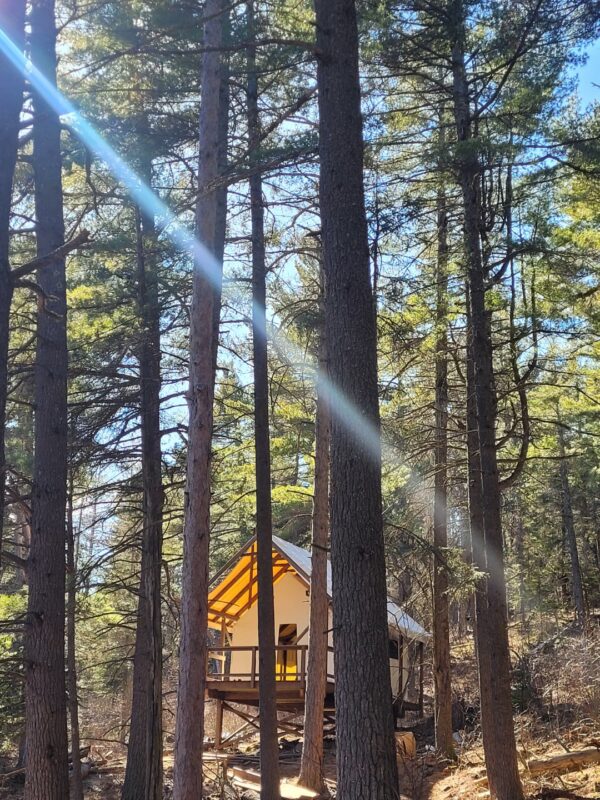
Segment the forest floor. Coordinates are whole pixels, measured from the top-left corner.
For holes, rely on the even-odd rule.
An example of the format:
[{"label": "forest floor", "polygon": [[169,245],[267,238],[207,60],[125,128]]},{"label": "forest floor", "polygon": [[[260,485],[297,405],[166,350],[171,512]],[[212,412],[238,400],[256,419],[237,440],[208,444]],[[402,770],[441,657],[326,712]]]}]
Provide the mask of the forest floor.
[{"label": "forest floor", "polygon": [[[600,624],[585,637],[574,633],[569,627],[561,624],[552,627],[563,632],[550,634],[542,627],[525,631],[515,624],[511,629],[511,643],[515,668],[513,686],[516,737],[526,797],[544,800],[562,797],[575,800],[600,798],[600,763],[558,775],[549,772],[531,778],[526,769],[526,761],[600,745]],[[477,722],[477,679],[471,636],[454,643],[452,650],[453,693],[456,698],[457,760],[452,764],[445,764],[436,759],[433,749],[433,723],[430,705],[423,720],[405,719],[401,725],[414,731],[417,742],[417,758],[399,762],[402,798],[414,800],[483,800],[488,796],[480,732]],[[102,774],[90,775],[86,780],[86,799],[119,800],[124,767],[124,749],[93,741],[91,758],[104,763],[100,768]],[[213,761],[206,764],[206,795],[215,798],[253,798],[258,795],[236,788]],[[301,742],[288,741],[282,753],[282,775],[291,780],[298,774]],[[0,761],[0,800],[19,800],[22,796],[22,776],[3,780],[1,773],[10,769],[8,760],[4,766]],[[327,785],[335,797],[335,741],[327,741],[325,762]],[[171,797],[172,775],[172,745],[167,744],[165,763],[165,800]],[[256,769],[255,742],[248,742],[246,749],[249,769]]]}]

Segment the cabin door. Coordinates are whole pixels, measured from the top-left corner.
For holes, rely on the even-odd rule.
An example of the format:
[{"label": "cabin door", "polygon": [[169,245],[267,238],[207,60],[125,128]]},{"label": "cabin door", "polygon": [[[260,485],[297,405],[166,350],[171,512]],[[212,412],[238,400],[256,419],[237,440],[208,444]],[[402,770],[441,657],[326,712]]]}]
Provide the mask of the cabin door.
[{"label": "cabin door", "polygon": [[298,679],[297,658],[297,651],[295,647],[297,643],[298,634],[296,624],[283,624],[279,626],[276,659],[277,671],[277,680],[284,681],[294,681]]}]

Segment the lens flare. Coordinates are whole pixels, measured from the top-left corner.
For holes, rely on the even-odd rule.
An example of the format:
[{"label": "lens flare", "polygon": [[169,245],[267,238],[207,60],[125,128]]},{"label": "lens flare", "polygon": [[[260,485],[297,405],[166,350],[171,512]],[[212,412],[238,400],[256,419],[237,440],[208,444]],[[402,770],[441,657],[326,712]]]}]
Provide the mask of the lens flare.
[{"label": "lens flare", "polygon": [[[0,49],[6,56],[25,76],[32,87],[58,116],[63,117],[71,129],[90,151],[103,161],[114,176],[127,190],[129,194],[144,213],[155,218],[171,241],[181,250],[192,254],[194,265],[213,286],[220,286],[221,265],[210,251],[195,235],[179,222],[176,216],[168,207],[95,129],[65,96],[24,55],[5,32],[0,27]],[[351,434],[367,454],[378,462],[382,456],[379,430],[343,392],[325,375],[319,374],[318,378],[332,413]],[[305,362],[304,352],[279,330],[278,335],[285,340],[286,346]],[[263,315],[259,313],[255,318],[265,326]],[[258,333],[266,338],[268,333],[266,327]],[[316,376],[318,369],[315,365],[314,370]]]},{"label": "lens flare", "polygon": [[[70,128],[89,150],[104,162],[113,175],[127,190],[130,196],[148,216],[154,216],[168,238],[182,251],[192,255],[194,265],[213,286],[220,286],[221,265],[207,247],[189,230],[181,223],[169,208],[96,130],[75,107],[24,55],[0,27],[0,50],[25,76],[34,90],[41,96],[57,115],[65,119]],[[392,465],[401,463],[397,449],[382,440],[378,426],[364,415],[360,408],[354,403],[313,363],[311,367],[333,415],[348,431],[366,454],[378,464],[383,452],[384,460]],[[270,337],[273,342],[280,339],[294,359],[306,365],[306,353],[282,331],[271,326],[267,327],[264,315],[259,313],[255,318],[265,328],[256,332],[266,338]],[[474,535],[483,540],[484,534],[477,530]],[[279,355],[286,358],[286,354],[279,349]]]},{"label": "lens flare", "polygon": [[63,118],[76,135],[99,159],[103,161],[114,176],[127,190],[130,196],[148,216],[154,216],[177,247],[192,254],[195,265],[214,286],[218,282],[220,271],[219,264],[208,248],[203,245],[189,230],[180,223],[174,213],[169,209],[106,141],[74,106],[24,55],[1,28],[0,31],[0,48],[6,56],[25,76],[33,88],[44,100],[58,116]]}]

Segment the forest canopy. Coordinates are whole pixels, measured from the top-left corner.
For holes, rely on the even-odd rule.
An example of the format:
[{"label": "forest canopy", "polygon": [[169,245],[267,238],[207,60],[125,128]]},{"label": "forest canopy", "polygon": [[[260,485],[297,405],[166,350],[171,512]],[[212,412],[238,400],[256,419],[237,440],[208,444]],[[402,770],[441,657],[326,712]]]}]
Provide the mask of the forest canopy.
[{"label": "forest canopy", "polygon": [[[474,709],[492,799],[524,798],[515,726],[516,689],[532,651],[565,627],[595,653],[600,595],[600,9],[598,0],[203,0],[0,0],[0,756],[30,800],[83,800],[86,747],[111,746],[125,764],[117,786],[123,800],[195,799],[214,790],[202,772],[202,751],[214,746],[205,717],[206,663],[226,664],[234,624],[223,610],[221,640],[207,630],[209,580],[256,536],[261,797],[280,797],[277,667],[286,647],[306,647],[305,726],[300,782],[316,791],[324,788],[323,714],[329,650],[335,659],[337,795],[345,800],[400,797],[394,728],[409,705],[419,643],[400,640],[391,648],[386,603],[396,602],[428,632],[417,707],[432,711],[435,755],[455,763],[458,664],[467,647],[474,678],[459,700]],[[272,536],[313,551],[309,631],[303,641],[278,639]],[[590,655],[587,684],[600,687],[600,663]],[[401,665],[390,696],[390,653]],[[414,658],[404,684],[402,658]],[[325,594],[329,557],[333,590]]]}]

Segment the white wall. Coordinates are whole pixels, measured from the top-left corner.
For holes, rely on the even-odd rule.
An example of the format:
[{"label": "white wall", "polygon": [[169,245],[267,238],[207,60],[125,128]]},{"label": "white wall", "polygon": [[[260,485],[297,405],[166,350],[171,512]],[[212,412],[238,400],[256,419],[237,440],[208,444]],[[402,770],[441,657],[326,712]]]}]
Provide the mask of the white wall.
[{"label": "white wall", "polygon": [[[274,586],[275,627],[274,631],[276,643],[280,625],[289,624],[296,624],[299,637],[308,627],[309,621],[309,603],[308,588],[295,572],[286,574]],[[256,602],[232,628],[232,646],[258,646],[258,606]],[[251,673],[251,652],[233,652],[231,660],[231,673]],[[333,675],[333,654],[330,652],[328,659],[328,673]],[[308,632],[299,640],[298,645],[308,645]],[[329,644],[332,645],[332,634],[329,633]],[[331,619],[327,627],[331,629]],[[297,661],[300,667],[300,654]],[[256,668],[258,673],[258,662]]]},{"label": "white wall", "polygon": [[[280,625],[295,623],[299,637],[309,624],[309,602],[308,589],[302,579],[295,573],[288,572],[274,585],[275,633],[276,644]],[[256,602],[232,628],[232,646],[258,646],[258,607]],[[232,652],[230,673],[241,673],[238,678],[232,676],[232,680],[249,680],[251,669],[251,652]],[[398,692],[398,662],[390,659],[390,675],[392,691],[395,696]],[[408,677],[409,664],[407,643],[405,640],[403,650],[403,680],[406,681]],[[333,646],[331,608],[328,623],[328,636],[330,649]],[[331,651],[328,655],[328,675],[334,675],[333,655]],[[308,645],[308,632],[297,643],[303,645]],[[256,663],[256,671],[258,674],[258,657]],[[300,654],[297,661],[300,668]]]},{"label": "white wall", "polygon": [[[400,693],[399,678],[399,664],[398,660],[389,659],[392,695],[395,697]],[[403,639],[402,654],[403,685],[404,687],[408,679],[410,663],[408,649],[408,643],[406,639]],[[390,631],[390,638],[397,638],[398,635],[396,631]]]}]

